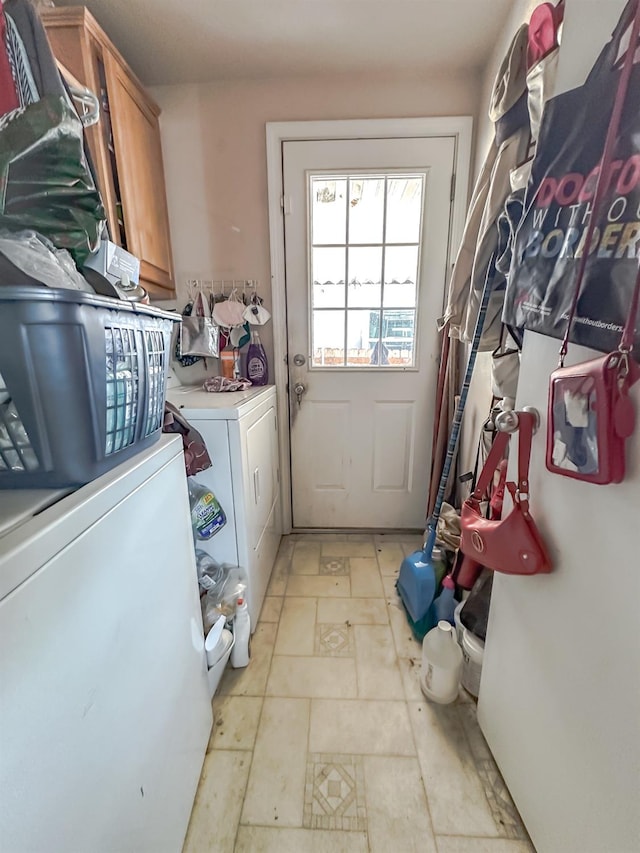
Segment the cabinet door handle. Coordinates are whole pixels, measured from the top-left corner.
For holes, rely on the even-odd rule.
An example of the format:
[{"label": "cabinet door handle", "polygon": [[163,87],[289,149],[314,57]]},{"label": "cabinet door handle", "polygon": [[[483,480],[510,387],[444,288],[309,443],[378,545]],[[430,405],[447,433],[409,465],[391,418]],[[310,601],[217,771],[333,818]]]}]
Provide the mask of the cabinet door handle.
[{"label": "cabinet door handle", "polygon": [[253,475],[254,485],[254,496],[256,505],[259,501],[260,495],[260,487],[259,468],[256,468]]}]

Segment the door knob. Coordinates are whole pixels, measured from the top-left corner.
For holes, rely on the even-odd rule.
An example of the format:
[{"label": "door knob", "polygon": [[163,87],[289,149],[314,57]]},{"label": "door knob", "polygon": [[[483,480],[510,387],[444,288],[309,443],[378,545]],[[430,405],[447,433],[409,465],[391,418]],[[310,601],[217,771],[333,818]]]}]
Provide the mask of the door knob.
[{"label": "door knob", "polygon": [[300,406],[302,397],[306,391],[306,387],[301,383],[297,383],[293,390],[297,400],[298,406]]}]

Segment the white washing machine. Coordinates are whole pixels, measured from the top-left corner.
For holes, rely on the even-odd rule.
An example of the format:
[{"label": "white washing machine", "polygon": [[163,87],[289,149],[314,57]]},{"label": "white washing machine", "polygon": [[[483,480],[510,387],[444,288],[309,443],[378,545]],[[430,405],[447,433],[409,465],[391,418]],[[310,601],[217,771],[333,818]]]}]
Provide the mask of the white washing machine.
[{"label": "white washing machine", "polygon": [[175,436],[163,436],[157,443],[75,492],[0,491],[0,849],[14,853],[89,851],[93,853],[179,853],[182,847],[210,733],[212,718],[181,441]]},{"label": "white washing machine", "polygon": [[281,520],[279,481],[277,402],[275,386],[254,387],[242,392],[209,393],[199,387],[181,386],[172,381],[166,397],[203,436],[214,466],[197,475],[196,480],[213,490],[227,517],[227,524],[211,539],[197,544],[219,562],[241,566],[247,572],[248,584],[247,596],[252,633],[256,626],[281,538]]}]

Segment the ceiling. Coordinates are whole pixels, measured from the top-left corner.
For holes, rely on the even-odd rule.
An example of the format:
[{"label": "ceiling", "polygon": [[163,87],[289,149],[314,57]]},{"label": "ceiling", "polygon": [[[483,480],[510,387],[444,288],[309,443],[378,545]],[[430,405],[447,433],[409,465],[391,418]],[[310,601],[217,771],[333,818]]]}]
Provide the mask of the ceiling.
[{"label": "ceiling", "polygon": [[59,0],[58,5],[87,5],[144,83],[149,85],[321,74],[454,72],[482,67],[489,55],[513,0]]}]

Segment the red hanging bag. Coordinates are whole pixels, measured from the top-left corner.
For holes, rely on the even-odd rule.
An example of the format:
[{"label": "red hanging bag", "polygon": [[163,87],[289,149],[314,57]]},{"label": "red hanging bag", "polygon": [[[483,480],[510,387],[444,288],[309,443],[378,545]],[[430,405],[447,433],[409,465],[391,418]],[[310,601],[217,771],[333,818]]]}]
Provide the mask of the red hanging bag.
[{"label": "red hanging bag", "polygon": [[530,575],[550,572],[552,567],[544,541],[529,511],[529,467],[535,415],[527,412],[518,412],[518,483],[507,482],[506,486],[513,499],[513,508],[509,514],[499,520],[490,520],[483,517],[480,502],[503,457],[510,439],[509,433],[500,433],[494,442],[473,494],[464,502],[461,512],[461,550],[466,557],[476,560],[486,567],[506,574],[519,575]]}]

